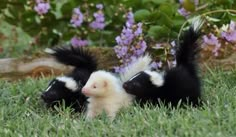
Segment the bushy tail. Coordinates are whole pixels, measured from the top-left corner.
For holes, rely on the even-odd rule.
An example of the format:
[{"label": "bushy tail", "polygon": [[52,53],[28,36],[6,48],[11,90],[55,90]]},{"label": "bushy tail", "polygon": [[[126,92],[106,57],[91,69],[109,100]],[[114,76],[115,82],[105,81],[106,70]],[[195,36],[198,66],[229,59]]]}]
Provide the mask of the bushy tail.
[{"label": "bushy tail", "polygon": [[196,72],[195,69],[196,60],[195,57],[198,52],[200,47],[199,46],[197,42],[197,41],[200,36],[200,29],[203,23],[203,20],[198,18],[194,19],[192,24],[188,30],[184,32],[180,39],[177,51],[176,52],[176,56],[177,66],[183,66],[187,68],[190,72],[194,73]]},{"label": "bushy tail", "polygon": [[151,55],[146,54],[146,55],[140,57],[132,64],[126,67],[123,73],[120,74],[121,81],[124,82],[128,81],[131,77],[138,73],[138,72],[146,70],[150,70],[150,64],[152,60],[150,56]]},{"label": "bushy tail", "polygon": [[93,55],[87,50],[83,48],[79,47],[72,47],[72,46],[69,48],[63,47],[50,49],[48,48],[44,51],[50,54],[56,58],[59,62],[65,64],[65,65],[69,65],[73,66],[77,68],[83,68],[91,71],[92,72],[96,70],[97,68],[97,61]]}]

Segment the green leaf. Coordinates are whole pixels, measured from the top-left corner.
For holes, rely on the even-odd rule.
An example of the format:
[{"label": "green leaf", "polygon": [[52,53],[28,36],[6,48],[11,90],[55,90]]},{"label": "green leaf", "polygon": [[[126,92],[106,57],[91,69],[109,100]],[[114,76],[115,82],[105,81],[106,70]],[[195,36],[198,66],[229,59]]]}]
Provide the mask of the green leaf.
[{"label": "green leaf", "polygon": [[193,1],[191,0],[184,0],[182,5],[186,10],[191,12],[195,11],[195,5]]},{"label": "green leaf", "polygon": [[140,9],[142,10],[139,10],[134,13],[135,21],[137,21],[137,22],[146,20],[150,15],[151,14],[150,11],[149,11],[145,9]]},{"label": "green leaf", "polygon": [[161,14],[159,10],[155,10],[157,11],[153,11],[149,16],[149,19],[150,21],[154,21],[155,22],[161,18]]},{"label": "green leaf", "polygon": [[151,38],[159,39],[164,37],[168,37],[170,32],[170,29],[165,26],[161,26],[157,25],[155,26],[151,26],[148,31],[148,36],[153,37]]},{"label": "green leaf", "polygon": [[159,5],[160,4],[166,3],[166,0],[152,0],[152,2]]},{"label": "green leaf", "polygon": [[161,12],[161,16],[159,20],[158,19],[159,24],[164,24],[169,27],[172,27],[174,23],[170,17],[171,16],[169,16],[163,12]]},{"label": "green leaf", "polygon": [[161,4],[159,8],[159,10],[169,16],[173,16],[173,15],[176,11],[174,9],[173,5],[169,4]]},{"label": "green leaf", "polygon": [[61,11],[62,15],[67,16],[71,16],[73,9],[74,8],[72,4],[68,2],[69,3],[66,3],[61,7]]}]

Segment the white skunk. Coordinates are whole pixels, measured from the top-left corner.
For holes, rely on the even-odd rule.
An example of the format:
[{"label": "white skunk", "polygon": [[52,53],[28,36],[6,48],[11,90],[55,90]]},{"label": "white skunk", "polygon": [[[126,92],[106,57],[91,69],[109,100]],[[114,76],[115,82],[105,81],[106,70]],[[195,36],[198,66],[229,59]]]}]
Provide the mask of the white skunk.
[{"label": "white skunk", "polygon": [[139,57],[136,62],[135,62],[125,69],[124,73],[119,74],[121,79],[120,79],[113,74],[112,73],[100,70],[92,73],[86,84],[82,89],[82,93],[87,96],[89,97],[88,102],[89,102],[87,108],[87,118],[93,118],[98,115],[100,115],[104,110],[108,117],[112,118],[113,120],[116,115],[116,114],[122,107],[126,107],[130,105],[132,103],[133,97],[132,95],[126,93],[122,86],[123,82],[127,81],[129,79],[135,74],[141,71],[147,70],[151,69],[150,68],[151,59],[149,55],[144,55],[146,56]]}]

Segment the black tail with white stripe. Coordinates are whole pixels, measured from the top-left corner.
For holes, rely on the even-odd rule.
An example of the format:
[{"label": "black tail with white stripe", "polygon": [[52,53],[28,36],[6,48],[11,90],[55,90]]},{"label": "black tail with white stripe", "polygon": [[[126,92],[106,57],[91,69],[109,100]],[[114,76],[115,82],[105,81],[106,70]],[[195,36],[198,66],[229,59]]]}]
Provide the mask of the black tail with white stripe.
[{"label": "black tail with white stripe", "polygon": [[183,34],[180,38],[180,40],[178,44],[178,48],[176,54],[176,56],[177,66],[181,66],[181,65],[189,69],[190,73],[194,73],[196,72],[195,68],[196,69],[195,63],[196,61],[195,57],[196,55],[199,51],[199,46],[197,43],[197,41],[201,35],[199,30],[203,23],[204,22],[200,19],[196,20],[193,21],[195,21],[190,27],[187,31],[183,32]]},{"label": "black tail with white stripe", "polygon": [[97,68],[97,62],[95,58],[92,54],[92,53],[85,49],[86,48],[78,47],[72,47],[68,48],[63,47],[51,49],[49,53],[55,57],[58,61],[64,64],[73,66],[77,68],[86,69],[90,71],[91,72],[95,71]]}]

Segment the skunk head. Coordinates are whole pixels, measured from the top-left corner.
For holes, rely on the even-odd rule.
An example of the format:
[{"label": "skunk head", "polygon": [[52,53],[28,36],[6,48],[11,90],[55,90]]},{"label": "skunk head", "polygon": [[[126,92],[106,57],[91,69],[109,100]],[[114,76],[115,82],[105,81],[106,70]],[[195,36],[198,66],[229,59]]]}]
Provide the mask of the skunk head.
[{"label": "skunk head", "polygon": [[102,70],[94,72],[90,75],[90,77],[85,85],[82,89],[82,93],[87,96],[90,97],[102,97],[106,96],[112,92],[114,88],[115,89],[118,88],[118,84],[120,84],[117,78],[110,73],[105,71],[100,71]]},{"label": "skunk head", "polygon": [[148,91],[158,87],[162,86],[164,82],[163,77],[162,75],[156,72],[150,71],[141,71],[135,75],[123,84],[123,88],[125,89],[127,93],[137,96],[142,97],[140,96],[145,96],[145,95]]},{"label": "skunk head", "polygon": [[56,102],[64,100],[66,104],[73,103],[71,102],[76,101],[76,97],[78,97],[79,96],[82,85],[81,84],[76,82],[73,78],[63,76],[65,77],[58,77],[52,80],[49,84],[46,90],[42,93],[41,97],[44,101],[46,103],[49,105],[54,105]]}]

